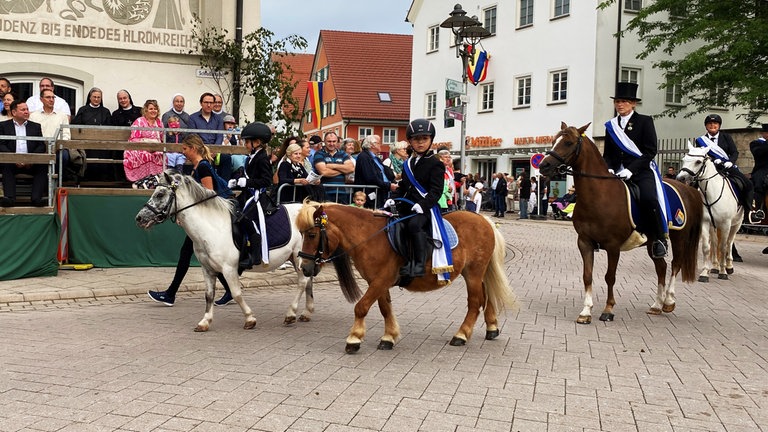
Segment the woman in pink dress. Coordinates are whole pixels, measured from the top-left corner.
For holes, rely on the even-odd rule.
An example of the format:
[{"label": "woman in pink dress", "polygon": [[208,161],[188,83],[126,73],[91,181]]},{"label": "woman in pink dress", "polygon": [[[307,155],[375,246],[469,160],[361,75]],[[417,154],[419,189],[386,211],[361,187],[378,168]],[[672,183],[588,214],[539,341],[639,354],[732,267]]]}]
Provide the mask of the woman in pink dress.
[{"label": "woman in pink dress", "polygon": [[[134,182],[149,176],[158,174],[162,172],[165,165],[164,160],[164,156],[162,152],[151,152],[143,150],[125,150],[123,164],[127,180]],[[163,128],[162,122],[159,118],[159,107],[156,100],[147,100],[143,106],[142,115],[133,122],[132,127],[148,127]],[[130,142],[148,142],[161,143],[163,132],[159,130],[155,131],[147,130],[140,130],[136,129],[131,131]]]}]

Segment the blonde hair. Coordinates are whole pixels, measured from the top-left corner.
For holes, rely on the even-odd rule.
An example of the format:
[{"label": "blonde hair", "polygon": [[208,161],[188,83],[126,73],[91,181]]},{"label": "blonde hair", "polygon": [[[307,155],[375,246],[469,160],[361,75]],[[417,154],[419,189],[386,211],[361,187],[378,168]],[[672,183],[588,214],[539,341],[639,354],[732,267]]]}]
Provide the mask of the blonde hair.
[{"label": "blonde hair", "polygon": [[154,105],[155,107],[158,111],[158,116],[159,114],[159,105],[157,101],[153,99],[149,99],[147,100],[146,100],[141,110],[142,116],[146,116],[147,110],[150,105]]},{"label": "blonde hair", "polygon": [[358,198],[362,198],[363,200],[367,200],[367,197],[364,191],[358,191],[353,194],[353,201]]},{"label": "blonde hair", "polygon": [[407,149],[408,145],[409,145],[408,142],[404,141],[399,141],[392,147],[394,151],[395,150]]},{"label": "blonde hair", "polygon": [[285,156],[288,157],[293,153],[296,151],[298,151],[302,150],[302,146],[298,144],[294,143],[289,145],[288,145],[285,152]]},{"label": "blonde hair", "polygon": [[195,134],[190,134],[183,137],[182,144],[194,149],[202,158],[211,162],[213,161],[213,157],[209,149],[203,142],[199,135]]}]

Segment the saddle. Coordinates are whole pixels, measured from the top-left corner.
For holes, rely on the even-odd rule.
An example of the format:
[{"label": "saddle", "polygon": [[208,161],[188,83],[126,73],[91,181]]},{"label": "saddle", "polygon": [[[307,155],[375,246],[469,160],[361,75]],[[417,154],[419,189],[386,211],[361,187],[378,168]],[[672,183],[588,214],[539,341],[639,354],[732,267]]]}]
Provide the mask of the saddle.
[{"label": "saddle", "polygon": [[[624,251],[630,250],[645,243],[647,239],[645,235],[636,231],[637,225],[636,221],[640,220],[642,216],[639,206],[639,188],[637,185],[624,181],[627,198],[630,223],[634,230],[629,239],[627,239],[620,249]],[[662,182],[663,188],[669,208],[669,213],[671,216],[671,220],[668,224],[670,230],[682,230],[685,226],[687,212],[679,192],[674,186],[666,182]]]},{"label": "saddle", "polygon": [[[406,260],[410,259],[409,254],[408,243],[406,237],[407,234],[402,223],[400,223],[400,218],[393,217],[388,219],[388,223],[385,229],[390,245],[395,252]],[[442,219],[449,239],[449,245],[452,251],[458,246],[459,240],[455,230],[451,224],[446,219]],[[438,239],[428,237],[428,247],[427,256],[430,257],[435,247],[442,247],[442,242]]]},{"label": "saddle", "polygon": [[[271,213],[265,212],[265,225],[267,230],[268,250],[278,249],[287,245],[291,238],[292,232],[291,222],[286,208],[282,205],[278,205],[271,209]],[[232,226],[233,242],[242,253],[245,249],[245,235],[240,227],[239,221],[241,216],[239,212],[232,215]]]}]

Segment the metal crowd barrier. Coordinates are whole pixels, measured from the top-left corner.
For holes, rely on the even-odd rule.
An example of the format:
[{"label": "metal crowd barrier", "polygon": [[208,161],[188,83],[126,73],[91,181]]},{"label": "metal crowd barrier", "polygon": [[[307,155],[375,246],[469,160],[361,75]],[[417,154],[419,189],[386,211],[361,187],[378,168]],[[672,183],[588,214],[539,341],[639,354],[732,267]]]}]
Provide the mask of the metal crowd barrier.
[{"label": "metal crowd barrier", "polygon": [[[374,185],[364,185],[333,183],[321,184],[324,190],[325,198],[324,202],[336,202],[342,204],[351,204],[354,193],[358,191],[363,191],[367,195],[374,191],[378,191],[378,186]],[[280,197],[282,197],[284,191],[292,190],[292,200],[288,201],[282,201],[283,203],[290,202],[299,202],[296,198],[298,188],[305,188],[305,185],[299,185],[283,184],[278,187],[275,200],[279,205],[281,202]],[[388,197],[377,194],[374,203],[375,208],[381,208]],[[336,192],[340,190],[344,190],[339,193]]]}]

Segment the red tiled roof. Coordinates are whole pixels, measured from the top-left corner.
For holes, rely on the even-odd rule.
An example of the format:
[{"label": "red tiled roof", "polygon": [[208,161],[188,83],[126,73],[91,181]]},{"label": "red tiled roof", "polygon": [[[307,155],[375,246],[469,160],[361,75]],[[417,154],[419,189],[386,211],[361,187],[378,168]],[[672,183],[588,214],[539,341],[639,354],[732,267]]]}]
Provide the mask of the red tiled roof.
[{"label": "red tiled roof", "polygon": [[[295,88],[292,93],[293,97],[298,103],[298,107],[304,107],[307,92],[306,81],[310,80],[314,58],[314,54],[290,54],[286,55],[274,55],[272,60],[278,61],[291,68],[292,80],[297,83]],[[285,106],[284,110],[291,107]],[[299,108],[300,112],[304,108]]]},{"label": "red tiled roof", "polygon": [[[336,92],[338,110],[343,118],[348,119],[408,120],[410,113],[410,96],[412,53],[412,35],[368,33],[327,30],[321,30],[318,44],[322,46],[328,59],[329,73]],[[393,102],[380,102],[378,92],[388,92]]]}]

